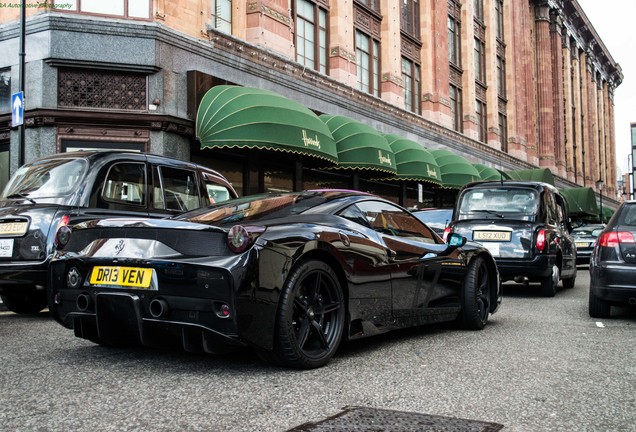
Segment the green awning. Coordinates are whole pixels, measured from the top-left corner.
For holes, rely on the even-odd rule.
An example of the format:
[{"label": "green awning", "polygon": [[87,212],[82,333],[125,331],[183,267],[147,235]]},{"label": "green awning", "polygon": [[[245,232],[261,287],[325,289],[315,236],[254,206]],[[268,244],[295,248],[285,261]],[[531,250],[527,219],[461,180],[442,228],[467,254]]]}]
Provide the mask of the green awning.
[{"label": "green awning", "polygon": [[384,135],[395,157],[397,173],[391,180],[400,180],[431,183],[438,186],[441,185],[441,173],[434,156],[426,149],[416,142],[394,134]]},{"label": "green awning", "polygon": [[510,179],[516,180],[520,180],[535,181],[547,183],[554,186],[555,185],[553,173],[547,168],[537,168],[535,169],[528,169],[507,171],[506,173],[510,176]]},{"label": "green awning", "polygon": [[442,187],[459,189],[466,184],[475,181],[481,180],[479,173],[473,165],[465,158],[445,149],[430,150],[440,168],[442,179]]},{"label": "green awning", "polygon": [[575,188],[564,188],[559,190],[566,200],[568,213],[571,216],[575,217],[590,216],[599,218],[599,209],[597,205],[595,194],[593,189],[589,187],[579,187]]},{"label": "green awning", "polygon": [[482,180],[505,180],[511,178],[505,173],[495,168],[482,164],[477,163],[473,165],[478,172]]},{"label": "green awning", "polygon": [[384,172],[393,175],[397,173],[395,158],[386,138],[371,127],[345,116],[329,115],[322,115],[318,118],[326,124],[336,142],[338,163],[334,168],[341,169],[352,169],[366,171]]},{"label": "green awning", "polygon": [[210,89],[201,100],[196,119],[196,136],[202,148],[242,148],[272,150],[299,154],[324,159],[332,163],[338,162],[336,144],[327,126],[309,109],[276,93],[262,89],[225,85],[219,85]]}]

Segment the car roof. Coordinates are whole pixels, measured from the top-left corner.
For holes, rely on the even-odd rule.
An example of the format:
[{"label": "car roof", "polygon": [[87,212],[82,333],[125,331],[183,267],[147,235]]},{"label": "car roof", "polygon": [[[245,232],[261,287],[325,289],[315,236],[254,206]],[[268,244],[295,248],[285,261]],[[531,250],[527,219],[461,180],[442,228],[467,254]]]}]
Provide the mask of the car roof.
[{"label": "car roof", "polygon": [[96,150],[92,151],[86,150],[81,150],[54,154],[34,159],[24,165],[31,165],[43,161],[61,159],[86,159],[92,164],[102,161],[106,161],[123,159],[142,160],[158,164],[163,164],[201,170],[220,178],[226,178],[221,174],[215,170],[196,163],[175,158],[168,156],[133,151],[119,150]]},{"label": "car roof", "polygon": [[493,180],[477,181],[469,183],[463,186],[462,190],[470,188],[490,187],[495,186],[502,185],[514,187],[530,187],[538,190],[549,189],[554,192],[558,193],[558,189],[554,186],[548,183],[536,181],[512,180],[507,180]]}]

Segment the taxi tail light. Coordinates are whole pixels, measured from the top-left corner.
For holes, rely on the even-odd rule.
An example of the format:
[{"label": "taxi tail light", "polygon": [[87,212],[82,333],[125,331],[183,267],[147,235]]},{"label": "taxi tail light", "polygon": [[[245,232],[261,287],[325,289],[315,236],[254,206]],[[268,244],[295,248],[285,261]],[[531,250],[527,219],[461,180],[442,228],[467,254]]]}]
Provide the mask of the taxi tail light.
[{"label": "taxi tail light", "polygon": [[443,236],[442,237],[445,242],[447,241],[447,239],[452,232],[451,228],[447,226],[444,230],[443,232]]},{"label": "taxi tail light", "polygon": [[69,225],[70,219],[70,215],[63,215],[60,220],[58,224],[56,232],[54,238],[54,243],[56,248],[63,248],[67,244],[70,239],[70,234],[71,230]]},{"label": "taxi tail light", "polygon": [[598,241],[600,247],[608,247],[612,248],[617,246],[620,244],[632,244],[636,242],[632,233],[627,231],[612,231],[610,232],[606,232],[601,235]]},{"label": "taxi tail light", "polygon": [[536,249],[542,252],[545,250],[546,246],[546,233],[544,229],[540,229],[537,233],[536,242]]},{"label": "taxi tail light", "polygon": [[228,232],[227,238],[228,246],[234,253],[241,253],[247,250],[265,230],[265,227],[259,226],[250,226],[234,225]]}]

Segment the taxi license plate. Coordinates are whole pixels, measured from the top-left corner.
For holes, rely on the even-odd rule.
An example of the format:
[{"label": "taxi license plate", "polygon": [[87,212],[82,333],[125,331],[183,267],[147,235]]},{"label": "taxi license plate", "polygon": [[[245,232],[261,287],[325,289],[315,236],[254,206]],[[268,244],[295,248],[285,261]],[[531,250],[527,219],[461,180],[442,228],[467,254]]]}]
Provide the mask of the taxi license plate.
[{"label": "taxi license plate", "polygon": [[27,222],[7,222],[3,223],[0,223],[0,235],[13,235],[20,236],[24,235],[27,231],[27,226],[28,226]]},{"label": "taxi license plate", "polygon": [[589,243],[587,242],[575,242],[576,247],[588,247],[589,245]]},{"label": "taxi license plate", "polygon": [[508,231],[474,231],[473,234],[473,240],[490,241],[510,241],[511,237],[511,233]]},{"label": "taxi license plate", "polygon": [[95,285],[103,285],[140,288],[145,289],[149,288],[151,283],[153,270],[149,268],[123,267],[111,266],[98,266],[93,268],[90,278],[90,284]]}]

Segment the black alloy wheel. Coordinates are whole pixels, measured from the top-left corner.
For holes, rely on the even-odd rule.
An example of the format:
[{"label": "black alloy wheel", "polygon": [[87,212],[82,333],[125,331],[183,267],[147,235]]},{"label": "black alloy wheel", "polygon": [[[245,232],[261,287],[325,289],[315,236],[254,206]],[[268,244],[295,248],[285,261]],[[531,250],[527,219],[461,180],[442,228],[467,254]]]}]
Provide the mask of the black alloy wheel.
[{"label": "black alloy wheel", "polygon": [[337,350],[343,334],[345,311],[343,293],[338,279],[332,268],[322,261],[309,260],[300,263],[292,270],[284,285],[280,298],[274,347],[274,358],[280,365],[299,368],[316,368],[325,365]]},{"label": "black alloy wheel", "polygon": [[553,264],[551,274],[541,280],[541,292],[544,297],[552,297],[556,296],[557,286],[560,279],[560,270],[556,263]]},{"label": "black alloy wheel", "polygon": [[18,314],[37,314],[47,307],[46,291],[33,292],[22,294],[6,294],[0,295],[2,301],[8,310]]},{"label": "black alloy wheel", "polygon": [[479,330],[483,329],[487,322],[490,314],[491,292],[492,288],[491,279],[486,263],[483,257],[478,256],[470,262],[464,282],[462,297],[462,302],[460,316],[462,324],[466,329],[475,330]]}]

